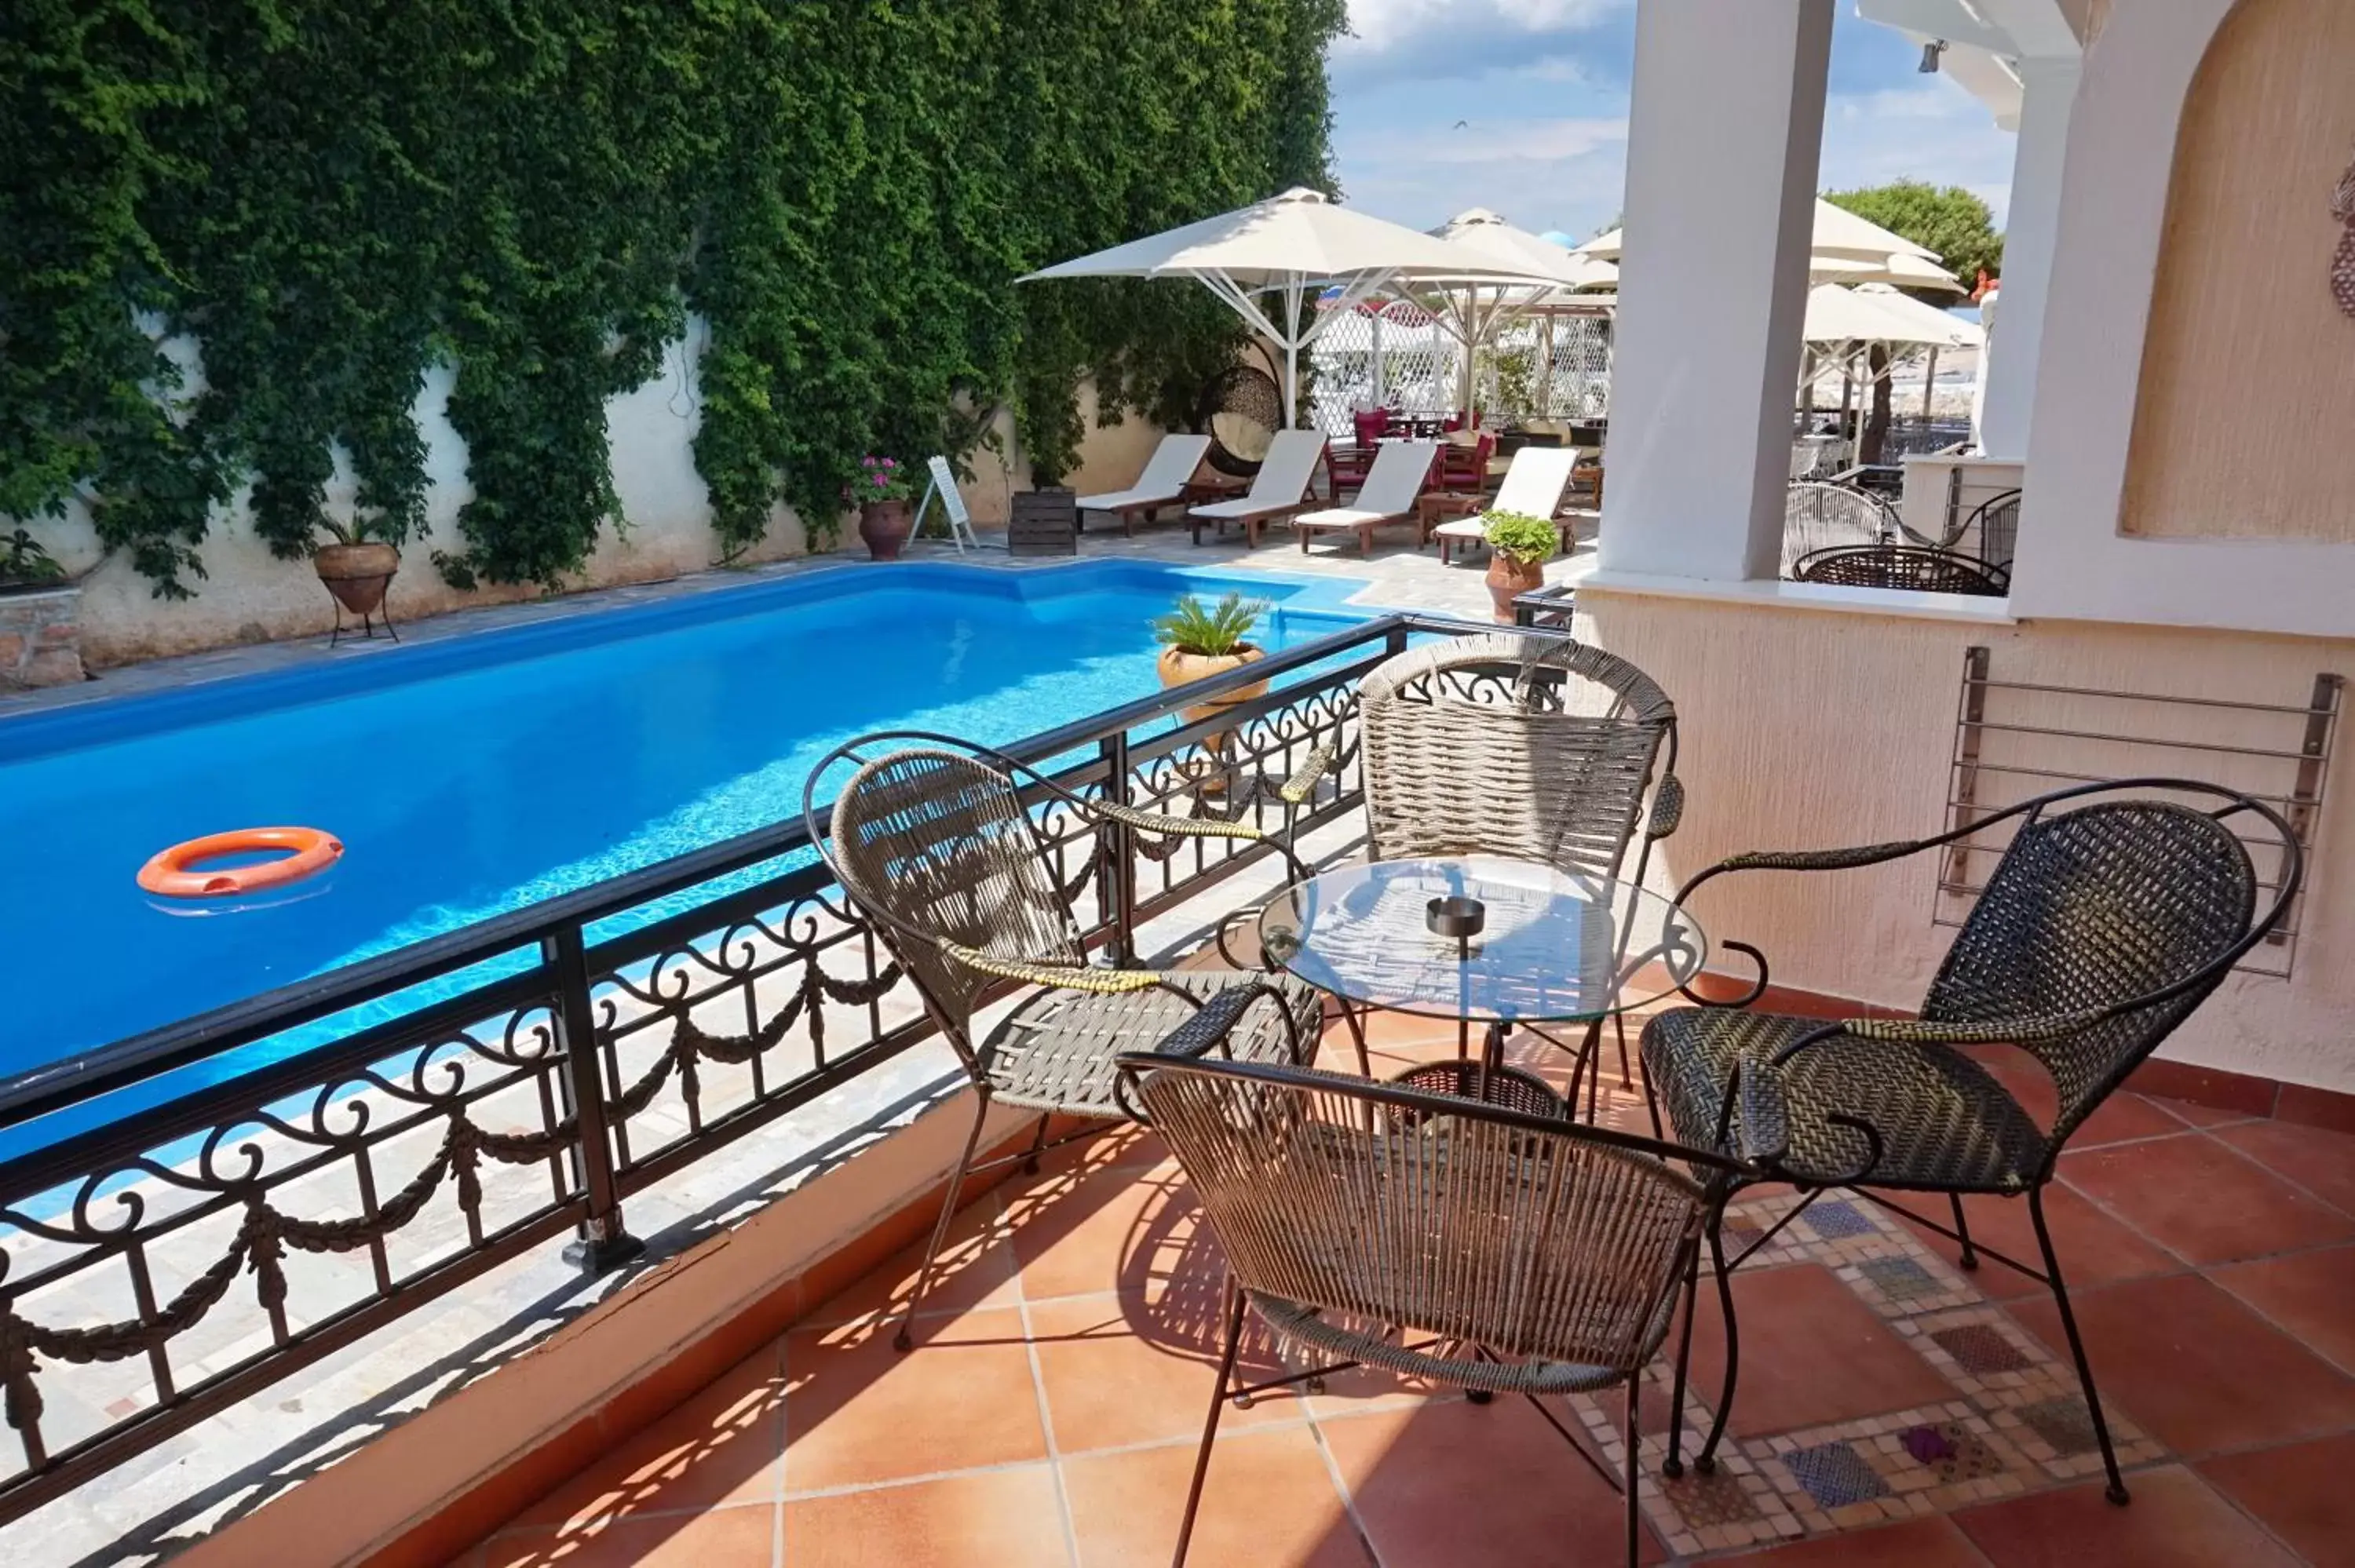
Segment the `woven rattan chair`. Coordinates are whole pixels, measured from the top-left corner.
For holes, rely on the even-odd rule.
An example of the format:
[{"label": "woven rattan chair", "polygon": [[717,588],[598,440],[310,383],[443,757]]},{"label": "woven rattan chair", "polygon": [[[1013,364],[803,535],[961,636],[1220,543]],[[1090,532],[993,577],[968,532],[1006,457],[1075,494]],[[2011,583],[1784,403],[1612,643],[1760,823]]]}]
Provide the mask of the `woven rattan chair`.
[{"label": "woven rattan chair", "polygon": [[[2287,823],[2264,803],[2200,782],[2140,779],[2079,786],[2021,803],[1934,838],[1829,852],[1740,854],[1693,877],[1678,902],[1718,875],[1744,870],[1825,871],[1876,865],[1955,843],[2001,825],[2014,830],[1913,1020],[1801,1018],[1714,1005],[1663,1012],[1643,1031],[1644,1062],[1678,1137],[1720,1149],[1729,1084],[1779,1102],[1784,1123],[1740,1151],[1784,1150],[1766,1162],[1804,1194],[1797,1207],[1730,1264],[1715,1234],[1710,1238],[1730,1340],[1725,1388],[1700,1461],[1706,1468],[1726,1424],[1739,1360],[1727,1275],[1824,1191],[1841,1186],[1892,1209],[1887,1192],[1947,1194],[1954,1227],[1899,1210],[1958,1244],[1962,1267],[1987,1256],[2048,1285],[2053,1294],[2106,1467],[2112,1501],[2127,1498],[2043,1211],[2041,1193],[2069,1138],[2284,916],[2300,882],[2301,851]],[[2041,1269],[1972,1243],[1961,1202],[1965,1193],[2026,1199],[2041,1255]],[[2058,1109],[2042,1126],[1966,1047],[2015,1046],[2035,1058],[2053,1080]],[[1765,989],[1765,961],[1753,947],[1728,942],[1760,964],[1752,1001]],[[2265,874],[2248,851],[2264,850]]]},{"label": "woven rattan chair", "polygon": [[[1328,1073],[1202,1059],[1199,1039],[1178,1045],[1194,1055],[1124,1057],[1137,1081],[1133,1097],[1183,1168],[1229,1263],[1223,1351],[1173,1560],[1183,1565],[1223,1404],[1360,1364],[1487,1393],[1520,1393],[1625,1497],[1627,1562],[1635,1563],[1639,1543],[1637,1390],[1642,1371],[1664,1340],[1698,1247],[1740,1166],[1728,1158],[1509,1108]],[[1614,1477],[1540,1397],[1624,1388],[1625,1473]],[[1235,1361],[1248,1308],[1275,1336],[1331,1362],[1250,1387],[1236,1387]]]},{"label": "woven rattan chair", "polygon": [[[1321,1021],[1321,997],[1297,980],[1229,969],[1154,970],[1092,967],[1027,796],[1106,837],[1113,829],[1151,834],[1268,839],[1250,823],[1159,815],[1079,797],[1012,757],[924,732],[884,732],[845,744],[814,768],[804,797],[810,840],[914,983],[927,1011],[956,1053],[975,1090],[975,1116],[896,1340],[903,1351],[967,1175],[1019,1159],[1034,1168],[1042,1151],[1102,1129],[1095,1126],[1049,1144],[1048,1125],[1058,1115],[1100,1123],[1127,1119],[1114,1059],[1161,1039],[1197,1015],[1223,1025],[1220,1048],[1255,1061],[1304,1062],[1314,1058]],[[992,1105],[1039,1112],[1037,1132],[1027,1153],[975,1165],[974,1156]],[[1000,991],[1021,986],[1036,990],[985,1034],[975,1037],[975,1012]],[[820,832],[815,791],[847,765],[854,769],[835,798],[828,832]],[[1296,870],[1289,847],[1270,839]]]},{"label": "woven rattan chair", "polygon": [[1781,560],[1781,574],[1788,578],[1802,557],[1832,546],[1883,544],[1897,536],[1897,519],[1892,510],[1880,498],[1850,486],[1814,481],[1790,482],[1786,492],[1785,523]]},{"label": "woven rattan chair", "polygon": [[1795,563],[1788,575],[1794,581],[1997,597],[2009,593],[2009,575],[2007,569],[1951,550],[1885,544],[1834,546],[1810,552]]},{"label": "woven rattan chair", "polygon": [[[1433,642],[1390,659],[1368,674],[1360,685],[1361,763],[1369,855],[1375,861],[1488,853],[1607,877],[1622,876],[1631,843],[1639,844],[1630,880],[1641,884],[1654,842],[1671,835],[1680,821],[1684,793],[1675,772],[1677,739],[1674,705],[1650,677],[1622,658],[1566,638],[1530,632],[1500,632]],[[1619,1025],[1623,1086],[1632,1086],[1623,1025]],[[1582,1063],[1599,1036],[1599,1020],[1582,1051]]]}]

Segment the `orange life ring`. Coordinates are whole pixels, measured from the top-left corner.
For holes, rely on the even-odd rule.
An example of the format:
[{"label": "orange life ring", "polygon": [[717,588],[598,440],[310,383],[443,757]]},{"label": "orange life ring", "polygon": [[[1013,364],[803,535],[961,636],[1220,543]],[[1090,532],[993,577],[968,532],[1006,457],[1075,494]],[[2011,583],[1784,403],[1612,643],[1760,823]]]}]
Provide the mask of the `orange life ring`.
[{"label": "orange life ring", "polygon": [[[334,836],[315,829],[298,827],[264,827],[209,834],[169,846],[148,860],[136,874],[139,887],[154,895],[185,898],[236,895],[282,885],[314,874],[336,863],[345,846]],[[293,853],[243,866],[201,871],[188,869],[197,863],[233,853],[283,849]]]}]

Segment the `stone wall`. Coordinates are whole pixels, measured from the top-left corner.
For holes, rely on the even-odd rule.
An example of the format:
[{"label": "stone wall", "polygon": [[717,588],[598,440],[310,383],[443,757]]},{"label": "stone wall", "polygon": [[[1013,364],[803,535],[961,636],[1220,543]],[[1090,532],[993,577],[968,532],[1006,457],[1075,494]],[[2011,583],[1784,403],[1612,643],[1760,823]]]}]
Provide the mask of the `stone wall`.
[{"label": "stone wall", "polygon": [[69,587],[31,592],[0,594],[0,690],[68,684],[86,678],[80,646],[80,589]]}]

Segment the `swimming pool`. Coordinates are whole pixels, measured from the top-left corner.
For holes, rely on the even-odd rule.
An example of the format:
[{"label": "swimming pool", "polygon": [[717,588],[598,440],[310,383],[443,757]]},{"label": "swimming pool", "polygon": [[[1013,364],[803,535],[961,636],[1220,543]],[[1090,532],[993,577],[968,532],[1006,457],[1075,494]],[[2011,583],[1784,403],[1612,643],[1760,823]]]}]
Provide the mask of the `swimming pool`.
[{"label": "swimming pool", "polygon": [[[1148,621],[1182,592],[1242,591],[1271,605],[1257,640],[1288,648],[1380,613],[1343,602],[1362,582],[1124,562],[1090,562],[1027,570],[943,564],[812,571],[649,605],[560,618],[317,666],[0,720],[0,817],[13,825],[8,899],[0,900],[0,946],[22,980],[0,1016],[0,1075],[16,1073],[652,863],[797,814],[807,768],[843,737],[901,725],[1005,743],[1118,705],[1157,689]],[[221,913],[149,898],[133,874],[156,848],[207,832],[267,823],[321,827],[346,845],[341,864],[283,902]]]}]

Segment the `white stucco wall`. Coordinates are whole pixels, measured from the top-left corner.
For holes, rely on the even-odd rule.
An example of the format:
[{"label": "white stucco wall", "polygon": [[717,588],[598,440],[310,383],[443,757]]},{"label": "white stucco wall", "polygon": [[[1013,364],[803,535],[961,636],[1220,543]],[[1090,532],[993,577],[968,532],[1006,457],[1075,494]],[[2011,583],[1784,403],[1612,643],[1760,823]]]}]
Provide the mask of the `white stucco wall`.
[{"label": "white stucco wall", "polygon": [[[82,582],[81,640],[85,659],[96,667],[218,646],[322,633],[333,623],[333,605],[307,562],[276,560],[254,533],[243,494],[218,511],[201,553],[208,574],[186,601],[160,600],[125,558],[105,558],[85,511],[77,504],[64,519],[35,519],[34,531]],[[698,371],[709,329],[692,318],[685,339],[667,346],[658,377],[608,402],[607,424],[613,477],[624,522],[603,529],[579,588],[660,579],[712,567],[718,556],[706,486],[692,460],[701,408]],[[403,546],[404,564],[387,601],[392,617],[402,621],[462,607],[538,597],[530,584],[461,593],[445,585],[429,559],[432,550],[463,548],[456,514],[471,498],[464,442],[446,418],[453,373],[446,365],[429,371],[413,409],[428,442],[426,529]],[[1096,430],[1092,387],[1082,387],[1082,409],[1090,431],[1072,483],[1083,489],[1117,489],[1133,480],[1158,431],[1135,421]],[[1005,457],[983,448],[970,456],[976,478],[962,488],[977,524],[1002,523],[1014,491],[1029,486],[1028,466],[1013,437],[1010,418],[1001,416],[996,427]],[[789,507],[774,510],[768,535],[741,558],[755,563],[804,553],[806,531]],[[328,489],[330,508],[348,509],[354,486],[349,466],[338,452],[337,475]],[[194,349],[185,343],[173,345],[185,363],[194,363]],[[840,540],[857,550],[856,531],[846,524]]]}]

